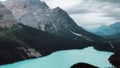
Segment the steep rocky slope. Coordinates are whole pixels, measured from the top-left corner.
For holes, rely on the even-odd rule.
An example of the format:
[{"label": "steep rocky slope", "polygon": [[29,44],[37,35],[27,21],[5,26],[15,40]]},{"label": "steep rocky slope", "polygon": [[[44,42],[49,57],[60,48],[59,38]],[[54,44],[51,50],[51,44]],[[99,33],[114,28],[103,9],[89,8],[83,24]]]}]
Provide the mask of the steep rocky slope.
[{"label": "steep rocky slope", "polygon": [[5,7],[3,4],[0,4],[0,27],[2,28],[10,26],[16,23],[16,20],[11,11],[6,8]]}]

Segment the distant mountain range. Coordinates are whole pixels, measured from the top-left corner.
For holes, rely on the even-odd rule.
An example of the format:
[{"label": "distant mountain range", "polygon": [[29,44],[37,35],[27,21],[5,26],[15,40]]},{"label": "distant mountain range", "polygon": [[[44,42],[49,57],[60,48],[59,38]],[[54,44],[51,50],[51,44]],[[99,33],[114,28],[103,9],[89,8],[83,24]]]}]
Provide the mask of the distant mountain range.
[{"label": "distant mountain range", "polygon": [[104,25],[100,26],[95,33],[95,34],[100,35],[114,35],[118,33],[120,33],[120,22],[117,22],[108,26]]}]

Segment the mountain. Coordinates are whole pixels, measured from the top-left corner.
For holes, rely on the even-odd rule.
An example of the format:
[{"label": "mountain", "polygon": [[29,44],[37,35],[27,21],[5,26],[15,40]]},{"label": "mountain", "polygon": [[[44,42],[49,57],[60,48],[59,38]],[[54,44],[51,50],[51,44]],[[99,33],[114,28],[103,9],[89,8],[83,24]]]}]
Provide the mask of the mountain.
[{"label": "mountain", "polygon": [[114,35],[115,34],[120,33],[120,29],[119,31],[120,27],[120,22],[117,22],[113,24],[108,27],[111,29],[111,33],[112,31]]},{"label": "mountain", "polygon": [[102,25],[96,30],[101,31],[102,31],[106,29],[107,28],[109,27],[105,25]]},{"label": "mountain", "polygon": [[37,28],[37,24],[39,19],[36,15],[39,15],[39,12],[41,14],[47,10],[48,9],[50,8],[46,5],[46,3],[39,0],[7,0],[4,2],[2,3],[10,10],[11,10],[18,22],[21,22],[25,25],[31,26],[32,27]]},{"label": "mountain", "polygon": [[108,26],[103,26],[99,27],[95,33],[95,34],[100,35],[113,35],[119,33],[120,32],[119,28],[120,30],[120,22],[117,22]]},{"label": "mountain", "polygon": [[58,7],[54,9],[53,10],[48,12],[41,16],[41,17],[38,24],[38,28],[46,32],[52,33],[58,36],[71,39],[78,40],[85,40],[92,41],[96,39],[96,40],[100,40],[101,38],[98,36],[88,32],[82,28],[77,25],[67,13],[68,12],[66,12],[60,8]]},{"label": "mountain", "polygon": [[[14,0],[16,1],[7,0],[6,3],[4,3],[8,9],[9,8],[12,11],[15,16],[17,20],[25,25],[33,27],[41,30],[47,32],[51,33],[64,38],[75,39],[73,40],[87,41],[85,40],[89,41],[102,40],[104,39],[100,37],[89,32],[88,32],[82,28],[77,25],[72,19],[65,11],[58,7],[54,9],[50,9],[46,4],[46,3],[39,0]],[[17,12],[16,10],[17,8]]]},{"label": "mountain", "polygon": [[91,44],[84,42],[82,43],[78,41],[66,39],[50,34],[34,28],[27,26],[24,25],[17,22],[11,11],[7,9],[4,5],[0,4],[0,65],[3,64],[5,64],[14,62],[23,60],[28,59],[44,56],[49,54],[55,51],[59,50],[70,49],[79,48],[83,48],[88,46]]}]

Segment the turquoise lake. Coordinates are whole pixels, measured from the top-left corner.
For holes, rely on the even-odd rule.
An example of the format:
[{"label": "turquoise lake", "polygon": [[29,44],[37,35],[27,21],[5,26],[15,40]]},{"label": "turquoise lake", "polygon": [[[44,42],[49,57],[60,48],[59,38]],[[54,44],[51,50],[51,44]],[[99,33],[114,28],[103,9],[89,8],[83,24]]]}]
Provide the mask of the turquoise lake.
[{"label": "turquoise lake", "polygon": [[112,65],[108,62],[108,58],[114,53],[110,52],[98,51],[93,48],[93,47],[88,47],[83,49],[77,50],[69,50],[59,51],[55,52],[48,56],[40,58],[28,60],[23,61],[12,64],[4,65],[5,66],[0,66],[0,68],[69,68],[74,64],[78,63],[79,62],[83,62],[91,64],[96,66],[105,68],[106,67],[112,67]]}]

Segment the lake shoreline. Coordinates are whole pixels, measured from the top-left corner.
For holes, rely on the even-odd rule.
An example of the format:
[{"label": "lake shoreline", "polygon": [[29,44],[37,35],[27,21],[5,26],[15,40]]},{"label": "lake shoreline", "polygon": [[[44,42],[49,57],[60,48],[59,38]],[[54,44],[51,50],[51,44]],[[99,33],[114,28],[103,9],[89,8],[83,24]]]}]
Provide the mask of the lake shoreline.
[{"label": "lake shoreline", "polygon": [[[76,53],[75,53],[75,56],[79,51],[82,51],[82,50],[87,50],[87,48],[88,48],[88,51],[90,50],[92,52],[93,51],[94,54],[94,50],[97,51],[95,52],[96,53],[96,52],[101,52],[101,53],[104,53],[105,51],[98,51],[98,50],[94,49],[94,47],[87,47],[82,49],[62,50],[62,51],[56,51],[56,52],[50,54],[50,55],[47,56],[41,57],[40,58],[30,59],[30,60],[24,60],[24,61],[17,62],[12,64],[2,65],[3,66],[13,65],[17,63],[26,62],[26,61],[30,61],[33,60],[34,61],[34,60],[44,59],[49,57],[57,53],[60,53],[60,54],[64,52],[66,53],[66,52],[73,51],[74,52],[75,51]],[[106,52],[106,53],[109,53],[109,52]],[[73,55],[70,55],[73,56]],[[90,49],[89,49],[90,48]],[[78,51],[78,52],[77,51]],[[83,51],[84,52],[84,51]],[[86,54],[87,54],[87,53]],[[113,53],[112,53],[113,54]],[[59,55],[59,54],[58,54]],[[97,56],[97,55],[96,56]],[[97,61],[96,61],[97,62]],[[48,62],[49,63],[49,62]],[[75,63],[74,63],[75,64]],[[93,64],[92,65],[93,65]],[[1,66],[0,67],[1,67]]]}]

